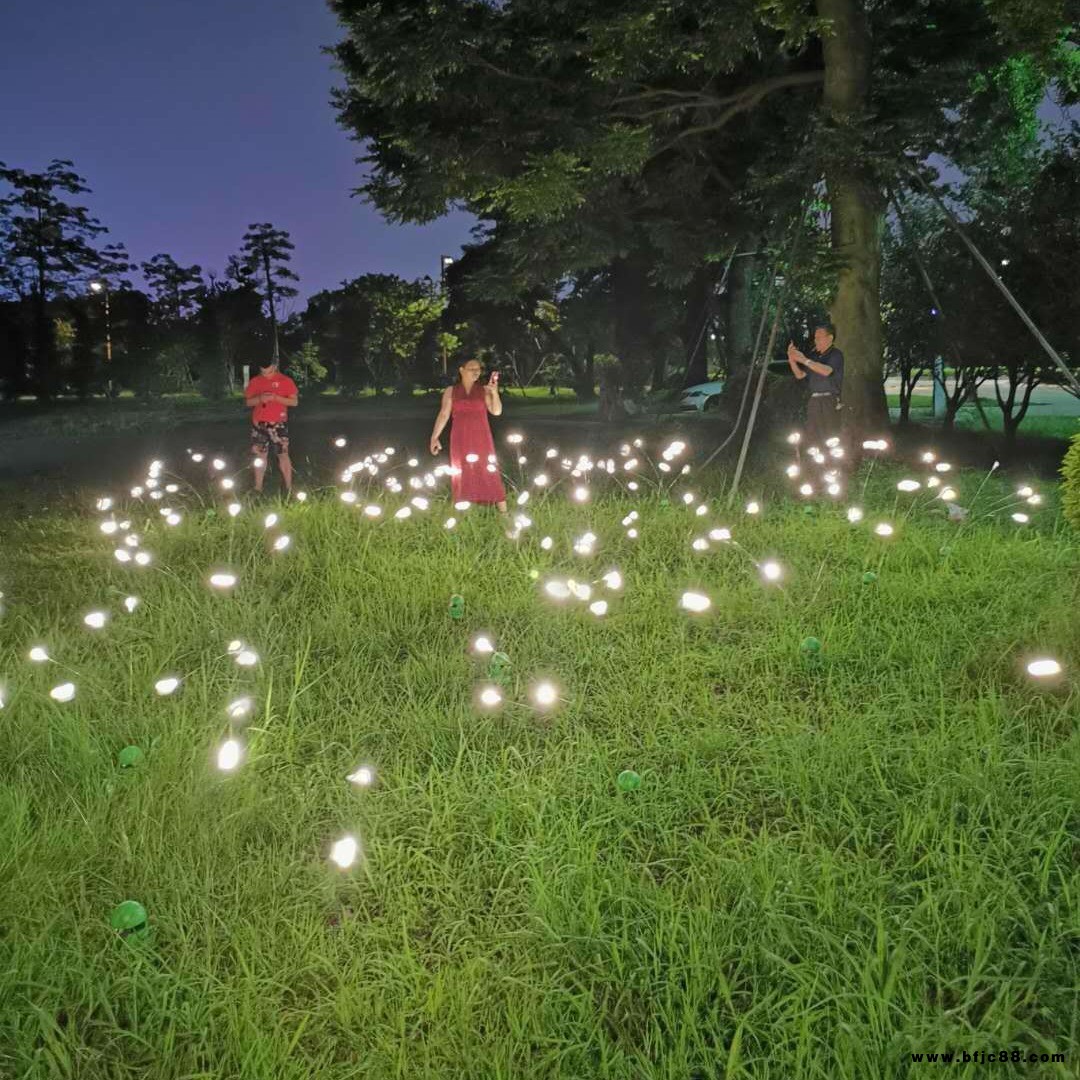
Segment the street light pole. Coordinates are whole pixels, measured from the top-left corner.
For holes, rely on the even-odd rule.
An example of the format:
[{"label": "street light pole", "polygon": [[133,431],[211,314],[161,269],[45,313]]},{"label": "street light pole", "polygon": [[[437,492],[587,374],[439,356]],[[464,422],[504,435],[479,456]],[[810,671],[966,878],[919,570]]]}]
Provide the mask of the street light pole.
[{"label": "street light pole", "polygon": [[[448,269],[455,261],[453,257],[446,255],[442,255],[440,262],[440,288],[444,295],[446,291],[446,274]],[[448,374],[448,352],[444,341],[442,349],[442,362],[444,379]]]},{"label": "street light pole", "polygon": [[105,357],[107,372],[107,385],[110,395],[112,388],[111,367],[112,355],[110,294],[107,282],[101,281],[92,281],[89,287],[94,294],[102,293],[104,301],[105,331]]}]

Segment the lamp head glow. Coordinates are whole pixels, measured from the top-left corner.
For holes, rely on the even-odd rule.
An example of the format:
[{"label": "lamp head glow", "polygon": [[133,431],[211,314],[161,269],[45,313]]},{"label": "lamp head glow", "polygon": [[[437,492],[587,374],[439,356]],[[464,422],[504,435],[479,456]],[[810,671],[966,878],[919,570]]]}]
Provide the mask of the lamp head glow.
[{"label": "lamp head glow", "polygon": [[1018,512],[1012,514],[1011,517],[1013,521],[1019,524],[1024,524],[1028,523],[1030,519],[1028,515],[1023,513]]},{"label": "lamp head glow", "polygon": [[226,466],[226,462],[219,458],[215,458],[212,462],[212,468],[217,471],[223,470]]},{"label": "lamp head glow", "polygon": [[897,485],[897,489],[902,492],[910,493],[919,490],[920,485],[917,481],[910,479],[903,479]]},{"label": "lamp head glow", "polygon": [[158,680],[155,684],[154,688],[156,693],[160,696],[166,696],[170,695],[176,691],[180,685],[180,678],[170,676]]},{"label": "lamp head glow", "polygon": [[755,501],[751,501],[746,505],[745,512],[750,515],[757,515],[760,511],[760,504]]},{"label": "lamp head glow", "polygon": [[939,462],[935,464],[935,470],[940,473],[950,472],[952,467],[949,463],[944,462]]},{"label": "lamp head glow", "polygon": [[1062,670],[1060,663],[1053,659],[1045,658],[1032,661],[1027,665],[1027,671],[1029,675],[1038,678],[1052,677],[1060,674]]},{"label": "lamp head glow", "polygon": [[1017,490],[1017,494],[1019,497],[1027,499],[1034,494],[1033,489],[1029,486],[1024,485]]},{"label": "lamp head glow", "polygon": [[680,606],[685,610],[696,613],[700,613],[706,611],[711,605],[711,600],[703,594],[690,591],[684,592],[680,600]]},{"label": "lamp head glow", "polygon": [[235,655],[235,660],[238,665],[244,667],[251,667],[256,665],[258,661],[258,656],[252,649],[243,649]]},{"label": "lamp head glow", "polygon": [[523,436],[517,432],[507,435],[506,442],[512,445],[519,445],[523,440]]},{"label": "lamp head glow", "polygon": [[623,584],[623,578],[618,570],[612,570],[603,575],[602,580],[607,587],[612,590],[617,590],[621,588]]},{"label": "lamp head glow", "polygon": [[334,843],[331,849],[330,858],[337,866],[343,869],[348,869],[355,863],[359,849],[357,841],[354,837],[347,835]]},{"label": "lamp head glow", "polygon": [[251,711],[253,704],[251,698],[245,697],[231,701],[225,709],[230,719],[241,719]]},{"label": "lamp head glow", "polygon": [[70,682],[66,682],[55,687],[50,692],[50,697],[54,700],[62,703],[71,701],[75,696],[76,692],[76,688],[74,684]]},{"label": "lamp head glow", "polygon": [[227,510],[228,515],[234,518],[241,512],[242,508],[241,504],[235,502],[228,505]]},{"label": "lamp head glow", "polygon": [[112,520],[108,520],[101,523],[100,530],[104,535],[114,535],[118,530],[118,523]]},{"label": "lamp head glow", "polygon": [[473,644],[473,651],[482,655],[493,653],[495,649],[494,645],[488,637],[481,635],[474,639]]},{"label": "lamp head glow", "polygon": [[805,496],[809,496],[813,495],[813,486],[807,483],[800,486],[799,491],[801,495]]},{"label": "lamp head glow", "polygon": [[538,684],[533,688],[532,694],[534,702],[539,706],[546,708],[555,704],[558,699],[558,692],[556,687],[551,683],[546,681]]},{"label": "lamp head glow", "polygon": [[709,550],[709,544],[706,538],[696,538],[691,542],[692,549],[699,552],[703,552]]},{"label": "lamp head glow", "polygon": [[865,515],[860,507],[850,507],[847,511],[847,518],[850,523],[855,524],[861,521]]},{"label": "lamp head glow", "polygon": [[379,518],[382,514],[382,508],[376,504],[369,504],[364,507],[363,512],[368,518]]},{"label": "lamp head glow", "polygon": [[134,596],[127,596],[123,602],[123,606],[129,614],[134,612],[139,603],[139,599]]},{"label": "lamp head glow", "polygon": [[875,534],[882,537],[888,537],[893,535],[894,531],[893,527],[887,523],[879,523],[874,530]]},{"label": "lamp head glow", "polygon": [[180,514],[173,512],[166,516],[165,520],[167,525],[172,526],[176,526],[180,524],[182,520],[182,518]]},{"label": "lamp head glow", "polygon": [[276,513],[269,513],[264,520],[264,526],[267,530],[273,527],[278,523],[279,518]]},{"label": "lamp head glow", "polygon": [[343,437],[340,436],[334,439],[334,443],[335,447],[340,448],[344,448],[347,444],[347,440]]},{"label": "lamp head glow", "polygon": [[782,569],[778,563],[772,561],[762,564],[761,571],[766,580],[774,582],[779,580],[782,573]]},{"label": "lamp head glow", "polygon": [[274,550],[279,552],[287,549],[291,543],[291,537],[284,535],[277,538],[273,545]]},{"label": "lamp head glow", "polygon": [[956,490],[947,486],[940,491],[937,497],[944,501],[955,501],[957,494]]},{"label": "lamp head glow", "polygon": [[49,661],[50,657],[45,647],[41,646],[33,646],[29,652],[29,658],[32,662],[41,663]]},{"label": "lamp head glow", "polygon": [[222,771],[230,771],[236,768],[241,758],[241,744],[235,739],[228,739],[219,748],[217,756],[217,767]]},{"label": "lamp head glow", "polygon": [[589,496],[589,489],[583,486],[574,488],[573,495],[574,500],[578,502],[584,502],[588,500]]},{"label": "lamp head glow", "polygon": [[788,434],[786,441],[792,445],[798,445],[801,441],[801,435],[798,431]]},{"label": "lamp head glow", "polygon": [[137,551],[134,557],[135,563],[140,566],[146,566],[150,564],[152,560],[152,557],[150,553],[145,551]]},{"label": "lamp head glow", "polygon": [[786,475],[791,478],[795,478],[799,476],[800,472],[800,469],[798,465],[793,463],[786,468]]},{"label": "lamp head glow", "polygon": [[301,503],[306,502],[308,497],[306,491],[298,491],[295,495],[296,501]]},{"label": "lamp head glow", "polygon": [[485,686],[480,691],[478,697],[479,702],[485,707],[489,708],[493,708],[499,705],[503,700],[500,692],[495,686]]},{"label": "lamp head glow", "polygon": [[455,511],[460,512],[465,512],[470,508],[471,504],[468,500],[462,500],[455,503],[454,506]]},{"label": "lamp head glow", "polygon": [[99,611],[87,613],[83,620],[85,625],[92,629],[99,629],[103,628],[107,620],[106,613]]},{"label": "lamp head glow", "polygon": [[226,572],[219,572],[211,575],[209,582],[211,586],[221,589],[226,589],[234,587],[238,581],[234,574]]},{"label": "lamp head glow", "polygon": [[597,600],[589,605],[589,610],[594,616],[601,617],[607,614],[608,608],[608,602],[604,600]]},{"label": "lamp head glow", "polygon": [[345,491],[340,494],[341,501],[350,505],[357,503],[357,495],[351,491]]},{"label": "lamp head glow", "polygon": [[369,766],[360,766],[353,772],[347,776],[348,781],[359,787],[369,787],[374,783],[375,777],[375,773],[373,768]]}]

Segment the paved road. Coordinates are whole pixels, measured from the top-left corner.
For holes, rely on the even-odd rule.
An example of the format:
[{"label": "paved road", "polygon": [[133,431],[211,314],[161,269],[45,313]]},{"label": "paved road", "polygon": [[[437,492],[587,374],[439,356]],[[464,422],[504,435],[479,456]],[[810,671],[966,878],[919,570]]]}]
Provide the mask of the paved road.
[{"label": "paved road", "polygon": [[[1049,385],[1040,385],[1033,390],[1030,407],[1033,414],[1040,417],[1051,416],[1073,416],[1080,417],[1080,399],[1059,386]],[[980,399],[993,408],[997,408],[993,382],[986,382],[980,387],[979,394]],[[886,381],[886,394],[900,394],[900,379],[891,378]],[[915,393],[929,395],[933,389],[932,383],[928,377],[917,385]],[[1006,381],[1000,379],[998,388],[1003,397],[1007,396],[1008,388]],[[955,384],[950,377],[945,383],[951,390]]]}]

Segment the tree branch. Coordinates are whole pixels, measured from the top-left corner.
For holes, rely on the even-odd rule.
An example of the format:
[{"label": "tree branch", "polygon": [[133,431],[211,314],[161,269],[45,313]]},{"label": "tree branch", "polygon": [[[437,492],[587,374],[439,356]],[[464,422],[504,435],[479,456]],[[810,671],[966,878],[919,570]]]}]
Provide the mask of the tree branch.
[{"label": "tree branch", "polygon": [[694,125],[681,131],[657,150],[655,156],[665,152],[684,139],[699,134],[721,129],[736,116],[743,112],[753,109],[767,96],[776,91],[793,87],[817,84],[824,82],[824,71],[815,71],[797,72],[775,77],[747,87],[738,93],[717,101],[731,102],[716,120],[704,124]]}]

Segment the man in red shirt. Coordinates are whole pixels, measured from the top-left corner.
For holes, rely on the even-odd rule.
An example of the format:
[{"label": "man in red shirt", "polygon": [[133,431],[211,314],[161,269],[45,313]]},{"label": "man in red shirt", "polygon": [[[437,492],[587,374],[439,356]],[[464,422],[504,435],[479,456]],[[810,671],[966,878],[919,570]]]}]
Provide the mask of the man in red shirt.
[{"label": "man in red shirt", "polygon": [[298,389],[293,380],[279,371],[275,359],[260,365],[260,373],[250,379],[245,391],[246,406],[252,409],[252,450],[255,457],[255,491],[261,493],[272,450],[276,456],[287,495],[291,494],[292,480],[292,467],[289,455],[289,441],[287,421],[287,409],[298,405]]}]

